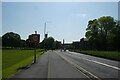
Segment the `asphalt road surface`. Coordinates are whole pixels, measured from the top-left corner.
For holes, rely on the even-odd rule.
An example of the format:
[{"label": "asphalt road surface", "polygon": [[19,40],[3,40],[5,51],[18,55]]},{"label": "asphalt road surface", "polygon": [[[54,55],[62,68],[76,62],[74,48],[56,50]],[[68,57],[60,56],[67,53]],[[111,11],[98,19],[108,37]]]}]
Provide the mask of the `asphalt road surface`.
[{"label": "asphalt road surface", "polygon": [[107,79],[116,80],[120,80],[119,76],[120,72],[119,62],[111,60],[95,57],[88,55],[78,53],[74,52],[68,52],[70,51],[64,52],[62,52],[58,50],[59,51],[48,51],[38,58],[36,64],[34,64],[27,69],[19,71],[19,72],[12,77],[13,78],[80,78],[86,80],[100,80]]}]

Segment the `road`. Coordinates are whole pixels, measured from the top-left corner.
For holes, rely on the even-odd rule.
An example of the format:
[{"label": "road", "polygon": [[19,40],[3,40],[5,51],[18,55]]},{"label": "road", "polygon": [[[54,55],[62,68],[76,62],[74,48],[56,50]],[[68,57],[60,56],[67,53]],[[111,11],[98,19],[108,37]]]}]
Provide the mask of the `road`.
[{"label": "road", "polygon": [[70,51],[64,52],[62,52],[58,50],[59,51],[48,51],[42,55],[42,56],[38,58],[36,64],[34,64],[29,68],[28,69],[19,71],[19,72],[12,77],[13,78],[80,78],[86,80],[102,80],[107,78],[108,79],[115,80],[119,80],[119,76],[118,76],[120,72],[119,62],[106,59],[96,57],[88,55],[78,53],[74,52],[68,52]]}]

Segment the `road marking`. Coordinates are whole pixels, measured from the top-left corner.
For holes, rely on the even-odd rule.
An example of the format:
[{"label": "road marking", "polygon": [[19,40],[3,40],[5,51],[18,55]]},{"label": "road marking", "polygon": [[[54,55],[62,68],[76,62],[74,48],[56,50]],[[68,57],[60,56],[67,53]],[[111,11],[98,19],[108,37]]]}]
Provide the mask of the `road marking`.
[{"label": "road marking", "polygon": [[[120,68],[115,66],[114,66],[104,63],[97,61],[84,58],[80,57],[78,57],[84,59],[85,60],[99,64],[112,68],[119,70],[120,70]],[[70,54],[72,54],[71,52]]]},{"label": "road marking", "polygon": [[56,52],[55,53],[57,54],[66,61],[74,66],[81,72],[83,73],[81,74],[85,74],[84,75],[92,80],[101,80],[101,79],[89,72],[83,68],[73,62],[69,60],[63,56],[59,54]]},{"label": "road marking", "polygon": [[120,70],[120,68],[113,66],[112,66],[108,64],[103,63],[96,61],[84,58],[82,58],[82,59],[92,62],[103,65],[109,67],[119,70]]}]

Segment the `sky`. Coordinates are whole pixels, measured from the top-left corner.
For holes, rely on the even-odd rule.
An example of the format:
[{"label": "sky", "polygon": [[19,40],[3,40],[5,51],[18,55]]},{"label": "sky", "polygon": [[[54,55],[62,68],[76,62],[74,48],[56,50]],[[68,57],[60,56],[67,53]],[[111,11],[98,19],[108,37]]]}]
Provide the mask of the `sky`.
[{"label": "sky", "polygon": [[62,41],[64,38],[65,42],[66,43],[70,43],[73,41],[80,41],[81,38],[85,38],[85,34],[87,26],[89,20],[96,19],[97,19],[103,16],[111,16],[115,18],[116,19],[118,19],[118,3],[116,2],[2,2],[2,32],[0,35],[0,36],[5,34],[7,32],[14,32],[20,34],[21,38],[23,39],[27,39],[30,34],[34,34],[36,30],[39,35],[40,33],[40,40],[41,42],[44,38],[44,25],[46,21],[46,33],[48,33],[48,36],[52,36],[55,40]]},{"label": "sky", "polygon": [[3,2],[118,2],[120,0],[0,0]]}]

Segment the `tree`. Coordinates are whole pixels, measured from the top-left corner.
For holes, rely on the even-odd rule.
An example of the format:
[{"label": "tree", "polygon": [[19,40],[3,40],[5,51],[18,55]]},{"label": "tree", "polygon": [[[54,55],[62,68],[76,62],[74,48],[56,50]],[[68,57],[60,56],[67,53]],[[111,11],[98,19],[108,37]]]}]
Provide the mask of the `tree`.
[{"label": "tree", "polygon": [[104,17],[100,17],[98,20],[99,28],[104,31],[106,36],[107,36],[108,32],[115,27],[115,23],[114,18],[113,18],[110,16],[102,16]]},{"label": "tree", "polygon": [[[88,22],[87,30],[86,28],[87,31],[85,35],[89,41],[90,44],[92,45],[93,49],[102,50],[113,49],[113,46],[110,45],[113,44],[114,46],[119,42],[115,40],[118,40],[119,39],[118,36],[119,38],[118,34],[119,30],[119,26],[117,22],[115,21],[113,17],[109,16],[104,16],[97,19],[91,20]],[[115,41],[117,42],[116,44]]]},{"label": "tree", "polygon": [[12,47],[20,47],[21,42],[21,38],[19,34],[11,32],[9,32],[7,33],[2,36],[2,40],[3,46]]},{"label": "tree", "polygon": [[[109,47],[109,49],[117,50],[115,49],[120,50],[120,46],[119,48],[120,42],[120,34],[119,36],[120,32],[120,21],[116,20],[115,23],[116,21],[116,26],[108,32],[107,38]],[[113,48],[113,46],[114,46],[114,47]]]},{"label": "tree", "polygon": [[26,41],[25,40],[21,40],[21,48],[26,48],[27,46]]},{"label": "tree", "polygon": [[57,41],[54,41],[53,45],[53,49],[60,49],[61,47],[61,42]]},{"label": "tree", "polygon": [[2,37],[0,35],[0,48],[2,48]]},{"label": "tree", "polygon": [[58,40],[55,41],[53,37],[47,37],[49,38],[45,38],[40,44],[40,48],[50,50],[56,49],[60,49],[61,47],[61,42],[57,41]]},{"label": "tree", "polygon": [[43,40],[43,44],[44,48],[48,50],[53,49],[54,39],[53,37],[49,37],[47,38],[46,38]]},{"label": "tree", "polygon": [[29,35],[27,40],[26,38],[26,44],[28,48],[34,48],[35,46],[35,45],[32,41],[32,35]]},{"label": "tree", "polygon": [[90,20],[88,23],[87,30],[86,28],[87,31],[85,35],[89,40],[90,44],[92,45],[92,49],[97,49],[98,37],[97,38],[98,32],[98,26],[97,19],[93,19],[95,20]]},{"label": "tree", "polygon": [[105,41],[104,39],[105,45],[104,44],[105,48],[106,49],[108,45],[107,44],[107,43],[109,39],[108,38],[108,34],[111,30],[115,28],[115,23],[114,18],[113,18],[110,16],[102,16],[104,17],[100,17],[98,20],[99,28],[101,32],[101,34],[104,34],[105,38],[104,37]]}]

